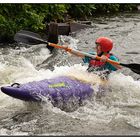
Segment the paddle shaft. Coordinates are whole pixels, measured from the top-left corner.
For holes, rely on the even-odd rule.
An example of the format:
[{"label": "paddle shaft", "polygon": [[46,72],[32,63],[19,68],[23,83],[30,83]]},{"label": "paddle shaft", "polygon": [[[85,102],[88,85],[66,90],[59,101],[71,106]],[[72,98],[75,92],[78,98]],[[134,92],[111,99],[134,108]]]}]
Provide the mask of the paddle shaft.
[{"label": "paddle shaft", "polygon": [[[76,55],[77,56],[84,58],[85,56],[92,57],[90,58],[101,60],[101,57],[100,57],[96,55],[92,55],[88,53],[73,49],[72,49],[68,47],[62,46],[52,43],[49,42],[37,37],[33,36],[23,33],[19,33],[21,32],[17,33],[21,36],[25,36],[34,40],[36,40],[40,42],[40,43],[44,43],[49,45],[50,46],[54,47],[55,48],[63,49],[71,53]],[[107,59],[107,63],[108,62],[113,65],[120,65],[120,63],[109,59]]]},{"label": "paddle shaft", "polygon": [[[83,57],[87,56],[91,58],[101,60],[101,57],[100,57],[96,55],[92,55],[88,53],[73,49],[72,49],[68,47],[62,46],[52,43],[50,43],[48,42],[49,45],[56,48],[60,48],[65,50],[80,57],[85,58]],[[120,63],[109,59],[107,59],[107,63],[108,62],[113,65],[120,65]]]}]

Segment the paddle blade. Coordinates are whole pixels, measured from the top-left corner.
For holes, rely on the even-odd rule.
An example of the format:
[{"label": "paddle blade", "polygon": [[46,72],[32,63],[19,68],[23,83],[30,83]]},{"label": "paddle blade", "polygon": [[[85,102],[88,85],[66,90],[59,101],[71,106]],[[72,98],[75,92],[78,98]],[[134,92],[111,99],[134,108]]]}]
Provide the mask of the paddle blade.
[{"label": "paddle blade", "polygon": [[34,45],[43,43],[41,39],[41,36],[40,35],[29,31],[22,30],[18,32],[17,32],[14,37],[14,40],[18,42],[21,42],[27,44]]},{"label": "paddle blade", "polygon": [[125,64],[121,63],[119,64],[125,67],[129,68],[134,72],[138,74],[140,74],[140,64],[133,63],[131,64]]}]

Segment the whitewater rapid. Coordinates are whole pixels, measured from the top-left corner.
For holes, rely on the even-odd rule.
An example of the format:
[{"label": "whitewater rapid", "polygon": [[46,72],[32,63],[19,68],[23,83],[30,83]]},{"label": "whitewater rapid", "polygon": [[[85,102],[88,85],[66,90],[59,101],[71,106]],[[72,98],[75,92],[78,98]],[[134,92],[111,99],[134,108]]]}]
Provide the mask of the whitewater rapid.
[{"label": "whitewater rapid", "polygon": [[[53,71],[46,67],[38,69],[36,66],[44,61],[51,56],[48,50],[44,44],[32,46],[16,46],[16,48],[4,47],[0,49],[0,86],[10,85],[13,83],[24,83],[57,77],[62,75],[74,77],[84,82],[90,83],[96,95],[89,101],[87,101],[85,105],[80,107],[75,112],[66,112],[52,106],[52,104],[46,100],[46,104],[41,104],[29,103],[18,100],[4,94],[5,93],[0,92],[0,135],[25,135],[30,136],[34,135],[57,136],[78,135],[82,136],[109,135],[140,135],[140,86],[139,75],[135,74],[126,68],[110,74],[108,81],[104,82],[96,75],[86,72],[87,65],[83,65],[81,58],[78,58],[62,51],[59,52],[59,57],[62,63],[56,63]],[[77,34],[76,37],[63,37],[70,43],[71,47],[77,48],[84,51],[88,52],[93,44],[96,37],[102,35],[111,36],[115,43],[114,52],[119,56],[120,60],[127,63],[134,62],[140,63],[139,50],[139,30],[140,26],[139,21],[139,14],[131,16],[126,16],[104,18],[105,23],[98,23],[100,18],[94,20],[94,28],[90,29],[84,30]],[[98,97],[96,94],[100,89],[100,85],[105,85],[106,89],[102,92],[103,96]],[[54,64],[53,57],[50,62]]]}]

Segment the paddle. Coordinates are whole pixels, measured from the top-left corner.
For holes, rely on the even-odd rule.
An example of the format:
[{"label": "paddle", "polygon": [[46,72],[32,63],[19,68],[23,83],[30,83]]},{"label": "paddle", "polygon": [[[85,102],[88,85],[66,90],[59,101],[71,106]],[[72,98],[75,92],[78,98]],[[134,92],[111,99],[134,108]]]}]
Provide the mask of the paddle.
[{"label": "paddle", "polygon": [[[17,42],[21,42],[27,44],[33,45],[40,44],[40,41],[37,40],[42,38],[41,37],[39,34],[28,31],[22,30],[18,32],[17,32],[14,37],[14,40]],[[38,39],[34,39],[31,37],[36,37]],[[26,36],[27,35],[32,36],[30,37]]]},{"label": "paddle", "polygon": [[[44,45],[44,43],[48,45],[56,48],[63,49],[71,53],[80,57],[84,57],[86,56],[96,59],[101,60],[101,57],[94,55],[92,55],[88,53],[73,49],[70,48],[65,46],[61,46],[53,43],[51,43],[45,40],[41,39],[40,35],[39,37],[38,34],[27,31],[22,30],[18,32],[17,32],[14,38],[16,40],[14,41],[21,42],[29,44],[33,45],[32,44],[34,43],[39,44],[43,43]],[[107,62],[108,62],[113,65],[116,65],[117,67],[122,66],[126,67],[130,69],[134,72],[138,74],[140,74],[140,64],[133,63],[129,64],[125,64],[118,62],[108,59]]]}]

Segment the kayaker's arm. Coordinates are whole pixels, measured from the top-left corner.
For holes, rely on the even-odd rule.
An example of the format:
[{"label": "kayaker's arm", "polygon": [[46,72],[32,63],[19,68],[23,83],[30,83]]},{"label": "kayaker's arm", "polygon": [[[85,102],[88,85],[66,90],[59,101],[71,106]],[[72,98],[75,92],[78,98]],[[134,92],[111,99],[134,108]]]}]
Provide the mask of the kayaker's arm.
[{"label": "kayaker's arm", "polygon": [[68,45],[64,45],[62,46],[66,49],[64,50],[70,53],[79,57],[84,58],[86,56],[84,55],[79,51],[79,53],[77,49],[76,52],[73,48],[72,50]]},{"label": "kayaker's arm", "polygon": [[[110,69],[114,71],[118,70],[116,69],[120,69],[123,68],[119,65],[114,65],[110,63],[107,62],[107,66],[109,70]],[[119,62],[119,60],[116,56],[112,55],[111,55],[109,59],[115,61],[115,62]]]}]

